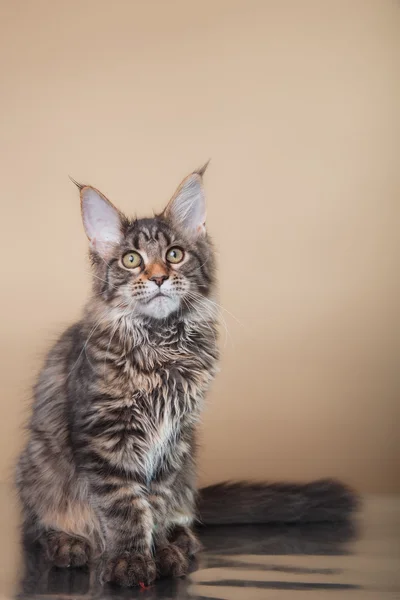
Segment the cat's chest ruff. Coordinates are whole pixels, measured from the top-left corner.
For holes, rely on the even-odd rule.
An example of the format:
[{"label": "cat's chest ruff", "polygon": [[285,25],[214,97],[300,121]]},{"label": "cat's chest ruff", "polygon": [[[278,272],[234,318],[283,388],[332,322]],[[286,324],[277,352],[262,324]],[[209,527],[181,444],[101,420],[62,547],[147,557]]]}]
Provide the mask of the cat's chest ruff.
[{"label": "cat's chest ruff", "polygon": [[149,437],[147,451],[144,455],[144,471],[148,479],[150,479],[161,463],[171,452],[174,452],[180,430],[179,424],[173,419],[171,417],[170,413],[166,412],[158,423],[157,426]]},{"label": "cat's chest ruff", "polygon": [[156,351],[152,348],[152,352],[145,348],[126,358],[119,368],[126,387],[134,396],[139,392],[150,394],[159,393],[163,395],[197,393],[197,388],[203,387],[204,383],[208,378],[206,370],[194,352],[180,350]]}]

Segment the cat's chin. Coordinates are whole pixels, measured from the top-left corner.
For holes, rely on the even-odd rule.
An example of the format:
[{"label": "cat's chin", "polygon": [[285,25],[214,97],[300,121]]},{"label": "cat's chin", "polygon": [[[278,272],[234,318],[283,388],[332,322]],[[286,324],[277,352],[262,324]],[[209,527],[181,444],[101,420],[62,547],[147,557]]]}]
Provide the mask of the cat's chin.
[{"label": "cat's chin", "polygon": [[176,297],[172,297],[163,295],[160,295],[147,302],[139,305],[138,309],[143,315],[151,317],[157,319],[163,319],[168,317],[172,313],[177,311],[180,307],[180,299]]}]

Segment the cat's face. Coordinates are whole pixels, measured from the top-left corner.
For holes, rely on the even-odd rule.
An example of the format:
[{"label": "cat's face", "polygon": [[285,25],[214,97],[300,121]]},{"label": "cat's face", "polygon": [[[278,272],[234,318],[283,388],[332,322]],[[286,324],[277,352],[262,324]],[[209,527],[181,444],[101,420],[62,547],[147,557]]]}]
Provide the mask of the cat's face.
[{"label": "cat's face", "polygon": [[157,319],[162,319],[174,314],[180,316],[196,312],[207,315],[213,308],[209,298],[214,282],[214,259],[211,245],[205,231],[205,206],[202,182],[202,173],[194,173],[184,180],[163,213],[157,217],[130,221],[115,208],[101,193],[89,186],[83,186],[81,190],[82,212],[85,229],[90,241],[95,289],[120,315],[140,315]]}]

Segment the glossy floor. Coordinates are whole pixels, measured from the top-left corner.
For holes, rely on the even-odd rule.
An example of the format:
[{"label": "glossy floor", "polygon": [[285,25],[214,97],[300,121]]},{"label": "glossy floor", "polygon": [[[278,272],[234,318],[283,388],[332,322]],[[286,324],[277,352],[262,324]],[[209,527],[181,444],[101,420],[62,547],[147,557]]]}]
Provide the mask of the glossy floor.
[{"label": "glossy floor", "polygon": [[160,581],[147,590],[135,589],[123,590],[111,586],[101,587],[98,583],[98,566],[85,570],[60,570],[48,567],[40,554],[29,549],[25,553],[19,548],[18,519],[15,499],[8,488],[2,488],[0,497],[1,521],[1,598],[72,599],[109,599],[116,598],[213,600],[217,599],[236,600],[286,599],[306,600],[371,600],[400,599],[400,497],[366,497],[362,511],[354,523],[340,525],[229,527],[211,528],[202,532],[202,539],[205,549],[193,571],[186,579]]}]

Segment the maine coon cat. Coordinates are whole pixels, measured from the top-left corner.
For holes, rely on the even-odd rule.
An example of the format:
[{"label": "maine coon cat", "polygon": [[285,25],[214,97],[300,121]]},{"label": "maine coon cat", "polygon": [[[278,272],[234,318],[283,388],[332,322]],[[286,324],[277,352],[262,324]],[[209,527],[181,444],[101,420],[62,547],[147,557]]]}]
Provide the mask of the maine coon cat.
[{"label": "maine coon cat", "polygon": [[186,176],[162,214],[150,218],[129,220],[96,188],[79,185],[83,223],[89,240],[94,289],[80,320],[65,332],[50,351],[35,388],[33,411],[29,427],[29,438],[17,466],[17,484],[22,505],[25,533],[40,540],[56,566],[82,566],[93,556],[105,556],[104,579],[128,586],[151,582],[158,576],[178,576],[186,574],[190,557],[201,548],[192,527],[199,518],[204,523],[231,523],[334,520],[346,518],[355,506],[355,498],[344,485],[329,480],[303,485],[275,484],[219,484],[196,492],[196,428],[206,392],[217,370],[218,305],[215,300],[216,279],[213,249],[205,229],[206,211],[202,178],[205,168]]}]

